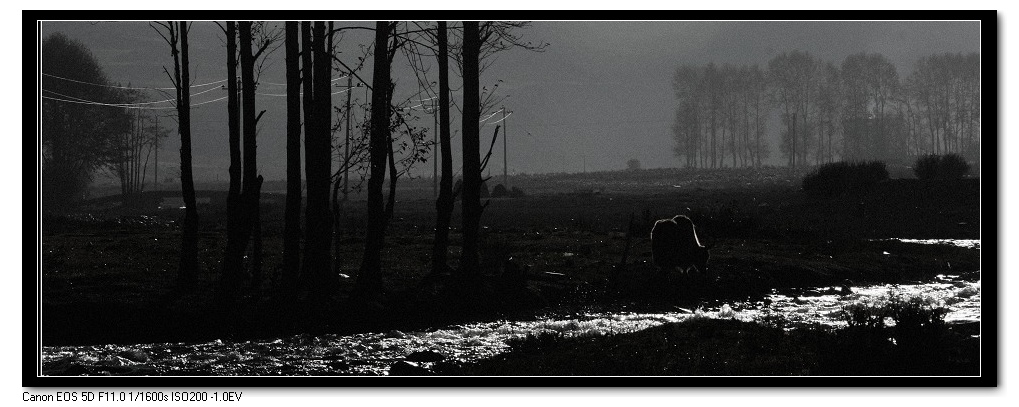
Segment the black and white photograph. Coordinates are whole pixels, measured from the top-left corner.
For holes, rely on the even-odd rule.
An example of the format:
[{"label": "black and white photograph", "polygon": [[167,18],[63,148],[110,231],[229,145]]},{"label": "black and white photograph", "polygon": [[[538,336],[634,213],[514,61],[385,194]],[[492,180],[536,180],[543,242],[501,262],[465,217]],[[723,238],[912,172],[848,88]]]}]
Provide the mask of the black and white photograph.
[{"label": "black and white photograph", "polygon": [[[869,14],[825,12],[792,21],[777,13],[704,14],[595,12],[582,19],[548,19],[538,12],[182,12],[80,13],[41,13],[24,21],[26,65],[31,63],[33,34],[36,72],[24,71],[26,108],[36,106],[34,139],[25,124],[25,178],[35,171],[35,221],[25,224],[25,240],[35,239],[36,268],[25,262],[25,386],[372,386],[792,386],[998,386],[998,281],[996,249],[998,26],[992,11]],[[233,391],[74,394],[85,401],[236,401]]]}]

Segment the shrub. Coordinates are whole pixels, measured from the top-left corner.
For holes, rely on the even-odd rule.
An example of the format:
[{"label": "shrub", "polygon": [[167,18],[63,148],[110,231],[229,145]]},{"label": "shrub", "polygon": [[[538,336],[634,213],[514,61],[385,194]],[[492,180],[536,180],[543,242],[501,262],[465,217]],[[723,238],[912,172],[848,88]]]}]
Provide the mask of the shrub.
[{"label": "shrub", "polygon": [[804,191],[830,196],[865,188],[889,178],[885,163],[879,161],[861,162],[849,162],[842,161],[821,165],[806,175],[801,183]]},{"label": "shrub", "polygon": [[970,171],[970,166],[962,156],[954,153],[950,153],[941,157],[938,173],[940,177],[948,179],[959,179],[965,176]]},{"label": "shrub", "polygon": [[921,298],[911,298],[907,300],[895,298],[886,305],[887,315],[895,321],[894,334],[897,344],[908,348],[921,347],[932,347],[936,345],[946,330],[944,318],[947,313],[947,309],[935,306]]},{"label": "shrub", "polygon": [[[878,305],[852,304],[843,307],[840,316],[848,325],[850,329],[868,331],[879,336],[884,331],[884,336],[893,338],[899,346],[909,347],[924,345],[932,345],[939,340],[946,328],[944,318],[947,313],[947,309],[934,305],[927,299],[916,297],[905,299],[898,296],[892,296],[887,303]],[[894,326],[890,332],[885,332],[887,327],[885,323],[886,318],[894,321]]]},{"label": "shrub", "polygon": [[919,156],[914,163],[913,170],[917,178],[922,179],[959,179],[969,172],[970,166],[960,154],[953,153],[942,155],[931,154]]},{"label": "shrub", "polygon": [[627,166],[627,170],[634,171],[639,170],[642,168],[641,164],[639,160],[634,158],[635,159],[629,159],[626,164]]},{"label": "shrub", "polygon": [[499,198],[506,197],[508,194],[506,187],[502,184],[498,184],[492,189],[491,196],[493,198]]},{"label": "shrub", "polygon": [[887,313],[885,309],[861,304],[851,304],[843,307],[840,316],[851,328],[857,327],[871,329],[881,329],[885,327],[884,320]]},{"label": "shrub", "polygon": [[917,178],[922,179],[932,179],[936,177],[938,167],[940,160],[939,156],[934,154],[926,154],[918,157],[915,161],[913,167],[913,171]]},{"label": "shrub", "polygon": [[510,197],[515,198],[522,197],[525,195],[524,191],[519,188],[514,186],[513,188],[512,186],[510,193]]}]

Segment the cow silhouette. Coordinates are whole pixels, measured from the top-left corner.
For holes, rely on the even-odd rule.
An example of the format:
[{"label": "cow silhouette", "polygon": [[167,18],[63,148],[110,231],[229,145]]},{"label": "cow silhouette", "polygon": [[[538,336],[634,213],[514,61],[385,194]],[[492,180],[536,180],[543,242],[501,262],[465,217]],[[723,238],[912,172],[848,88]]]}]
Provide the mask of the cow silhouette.
[{"label": "cow silhouette", "polygon": [[691,268],[696,269],[698,273],[704,274],[709,256],[709,247],[702,246],[697,236],[696,229],[692,221],[686,215],[678,215],[670,219],[657,220],[651,232],[653,264],[665,272],[677,269],[686,274]]}]

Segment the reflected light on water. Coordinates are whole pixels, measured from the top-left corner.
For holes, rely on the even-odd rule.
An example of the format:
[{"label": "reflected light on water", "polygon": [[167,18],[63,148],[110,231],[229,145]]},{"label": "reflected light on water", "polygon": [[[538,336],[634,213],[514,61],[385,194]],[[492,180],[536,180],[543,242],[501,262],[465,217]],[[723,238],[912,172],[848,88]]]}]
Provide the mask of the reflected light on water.
[{"label": "reflected light on water", "polygon": [[[507,341],[528,336],[552,333],[567,336],[591,337],[631,332],[691,318],[716,318],[755,321],[782,319],[789,328],[802,324],[820,324],[835,327],[846,325],[838,316],[843,306],[857,303],[879,305],[893,298],[923,298],[926,303],[947,308],[946,323],[980,322],[981,290],[980,281],[965,281],[956,275],[938,275],[933,282],[922,284],[885,284],[855,287],[845,296],[839,287],[821,287],[790,293],[774,293],[761,301],[737,303],[720,303],[694,310],[678,308],[676,312],[653,313],[619,312],[590,313],[525,321],[496,321],[457,325],[415,332],[396,331],[347,335],[302,335],[264,340],[236,342],[215,341],[203,343],[162,343],[127,346],[113,345],[44,347],[42,355],[44,375],[106,374],[157,375],[387,375],[391,365],[416,352],[440,353],[448,361],[472,362],[508,351]],[[979,241],[954,241],[959,245],[979,248]],[[925,240],[925,244],[945,244],[941,241]]]}]

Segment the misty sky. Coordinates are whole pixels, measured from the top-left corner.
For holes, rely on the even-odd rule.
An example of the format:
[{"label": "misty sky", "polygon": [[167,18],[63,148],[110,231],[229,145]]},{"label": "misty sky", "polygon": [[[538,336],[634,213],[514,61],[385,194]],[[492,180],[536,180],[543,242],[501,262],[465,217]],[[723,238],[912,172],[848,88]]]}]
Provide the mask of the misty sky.
[{"label": "misty sky", "polygon": [[[510,96],[503,105],[513,113],[508,119],[509,173],[579,172],[586,171],[623,169],[628,159],[636,158],[647,168],[681,166],[681,161],[674,157],[671,130],[676,102],[671,86],[673,72],[680,65],[724,64],[761,64],[780,53],[795,50],[807,51],[821,59],[839,64],[848,55],[861,52],[881,53],[897,65],[900,78],[908,75],[917,58],[939,52],[980,52],[979,22],[538,22],[520,32],[524,40],[550,43],[546,51],[540,53],[517,49],[501,52],[482,76],[481,83],[490,87],[501,79],[497,94]],[[144,87],[171,87],[163,66],[172,71],[172,56],[162,38],[145,22],[42,22],[42,37],[59,31],[89,47],[112,81]],[[198,106],[193,113],[194,162],[197,180],[227,180],[226,100]],[[259,129],[259,170],[268,180],[285,178],[285,97],[260,96],[257,110],[267,110]],[[196,85],[226,78],[224,35],[215,23],[196,22],[191,33],[191,76]],[[259,93],[284,94],[286,88],[268,83],[285,83],[282,47],[269,56]],[[360,47],[374,38],[369,31],[348,31],[339,43],[340,58],[354,66]],[[406,68],[406,59],[399,55],[394,63],[396,86],[395,102],[417,93],[416,81]],[[160,152],[161,172],[179,166],[179,139],[174,131]],[[454,170],[460,167],[459,116],[454,114]],[[493,175],[502,173],[502,141],[497,142],[490,170]],[[192,97],[193,104],[226,96],[224,89]],[[483,149],[488,146],[493,126],[484,126],[481,133]],[[416,175],[431,175],[431,161],[414,171]],[[365,99],[364,88],[354,88],[353,99]],[[372,77],[370,63],[359,75],[367,81]],[[432,128],[432,118],[428,115],[417,125]],[[334,95],[334,105],[344,103],[346,94]],[[777,149],[772,149],[772,162],[781,163]],[[451,77],[451,86],[458,89],[460,79]],[[366,23],[336,22],[337,27]],[[168,98],[153,92],[151,101]]]}]

